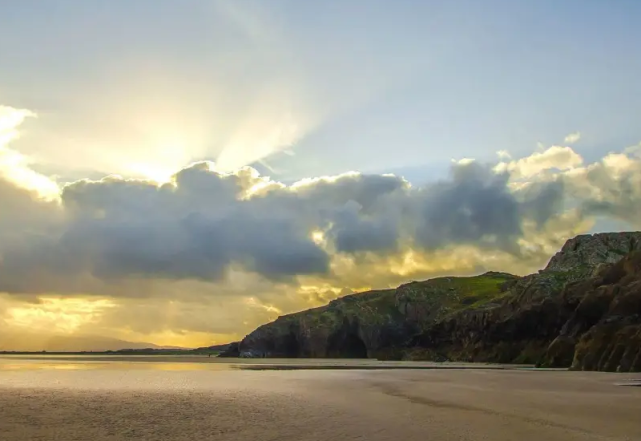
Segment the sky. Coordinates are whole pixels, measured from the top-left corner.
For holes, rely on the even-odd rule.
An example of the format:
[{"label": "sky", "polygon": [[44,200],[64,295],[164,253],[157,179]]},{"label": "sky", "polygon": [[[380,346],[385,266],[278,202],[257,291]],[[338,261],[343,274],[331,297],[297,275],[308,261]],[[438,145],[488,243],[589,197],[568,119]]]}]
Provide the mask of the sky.
[{"label": "sky", "polygon": [[320,305],[347,293],[444,275],[467,275],[495,269],[523,275],[540,269],[567,239],[580,233],[640,229],[641,205],[641,3],[631,0],[540,0],[359,1],[145,0],[110,2],[91,0],[21,0],[0,6],[0,348],[34,348],[53,336],[107,337],[158,344],[195,347],[235,340],[278,315]]}]

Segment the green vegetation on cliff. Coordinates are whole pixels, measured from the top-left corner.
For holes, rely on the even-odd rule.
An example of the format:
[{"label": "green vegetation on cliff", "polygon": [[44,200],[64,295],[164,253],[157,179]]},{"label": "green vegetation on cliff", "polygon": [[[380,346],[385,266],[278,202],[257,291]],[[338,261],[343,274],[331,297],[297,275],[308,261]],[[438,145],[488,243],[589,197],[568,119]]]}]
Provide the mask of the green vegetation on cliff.
[{"label": "green vegetation on cliff", "polygon": [[281,357],[359,357],[400,358],[404,357],[413,337],[421,332],[424,327],[461,311],[479,310],[494,304],[506,295],[508,286],[518,280],[516,276],[504,273],[490,272],[482,275],[467,277],[445,277],[405,284],[396,289],[377,290],[349,295],[332,301],[325,306],[279,317],[275,322],[260,327],[244,339],[229,355]]},{"label": "green vegetation on cliff", "polygon": [[378,290],[350,295],[334,300],[325,306],[284,316],[255,330],[223,355],[228,356],[271,357],[364,357],[387,359],[412,359],[517,363],[535,363],[546,366],[572,366],[576,369],[641,370],[641,251],[641,233],[608,233],[579,236],[568,241],[561,251],[551,259],[546,269],[525,277],[495,272],[469,277],[443,277],[401,285],[397,289]]},{"label": "green vegetation on cliff", "polygon": [[505,273],[489,272],[481,275],[469,277],[442,277],[420,282],[413,282],[399,287],[395,293],[395,307],[399,309],[403,315],[424,323],[440,319],[463,310],[472,310],[492,305],[500,299],[504,297],[508,286],[517,280],[517,276]]}]

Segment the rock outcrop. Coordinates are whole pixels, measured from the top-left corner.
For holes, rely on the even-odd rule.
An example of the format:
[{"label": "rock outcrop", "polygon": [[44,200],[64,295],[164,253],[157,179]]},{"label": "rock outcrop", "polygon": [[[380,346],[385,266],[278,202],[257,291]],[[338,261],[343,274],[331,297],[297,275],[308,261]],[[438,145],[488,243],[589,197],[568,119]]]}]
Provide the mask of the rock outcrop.
[{"label": "rock outcrop", "polygon": [[493,272],[471,277],[446,277],[405,284],[395,289],[372,291],[339,298],[322,307],[280,317],[274,322],[261,326],[243,339],[227,356],[264,357],[331,357],[468,361],[511,363],[535,363],[541,366],[570,367],[575,369],[632,371],[641,370],[641,233],[603,233],[592,235],[582,235],[568,241],[543,270],[525,277]]},{"label": "rock outcrop", "polygon": [[641,233],[601,233],[592,235],[580,235],[567,241],[560,251],[552,257],[545,269],[548,271],[575,271],[581,267],[585,267],[593,269],[605,265],[617,262],[625,255],[641,247]]},{"label": "rock outcrop", "polygon": [[239,357],[240,355],[239,348],[240,342],[233,342],[228,345],[226,349],[222,351],[218,354],[218,357]]},{"label": "rock outcrop", "polygon": [[575,370],[594,370],[628,372],[641,370],[641,249],[628,254],[616,263],[602,269],[593,277],[567,286],[558,303],[573,306],[571,314],[550,346],[541,362],[542,365],[557,367],[570,365]]}]

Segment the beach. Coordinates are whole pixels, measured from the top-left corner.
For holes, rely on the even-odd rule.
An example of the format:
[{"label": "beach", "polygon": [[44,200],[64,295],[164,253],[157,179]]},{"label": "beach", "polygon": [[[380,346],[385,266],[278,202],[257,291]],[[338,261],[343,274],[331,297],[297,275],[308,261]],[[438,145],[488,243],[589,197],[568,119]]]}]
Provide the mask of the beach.
[{"label": "beach", "polygon": [[353,364],[354,369],[323,369],[253,370],[232,368],[230,363],[152,361],[144,363],[126,360],[33,359],[15,357],[0,359],[0,437],[3,441],[42,440],[155,440],[293,440],[387,440],[474,441],[641,440],[641,388],[614,385],[639,375],[590,372],[545,371],[522,369],[457,368],[416,370],[359,368],[358,362],[341,361],[345,365]]}]

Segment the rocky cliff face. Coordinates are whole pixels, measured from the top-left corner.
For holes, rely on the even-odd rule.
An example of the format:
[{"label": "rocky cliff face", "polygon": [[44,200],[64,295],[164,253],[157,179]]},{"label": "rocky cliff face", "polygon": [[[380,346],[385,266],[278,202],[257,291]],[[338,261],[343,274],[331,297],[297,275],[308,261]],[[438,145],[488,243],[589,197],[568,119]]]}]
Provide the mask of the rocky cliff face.
[{"label": "rocky cliff face", "polygon": [[576,369],[591,369],[628,371],[641,369],[641,233],[608,233],[579,236],[568,241],[560,252],[552,258],[546,268],[538,273],[523,277],[493,272],[473,277],[447,277],[406,284],[395,289],[365,292],[340,298],[323,307],[284,316],[253,331],[226,355],[258,357],[332,357],[469,361],[537,363],[543,366],[571,366]]},{"label": "rocky cliff face", "polygon": [[555,255],[551,259],[545,269],[549,271],[575,271],[583,267],[592,268],[592,269],[619,261],[623,256],[637,249],[641,248],[641,233],[635,233],[624,232],[620,233],[602,233],[591,235],[580,235],[567,241],[561,250]]},{"label": "rocky cliff face", "polygon": [[573,369],[629,372],[641,370],[641,249],[630,253],[616,263],[600,269],[594,277],[566,286],[557,303],[572,311],[559,333],[549,346],[540,364],[554,367],[571,365]]}]

